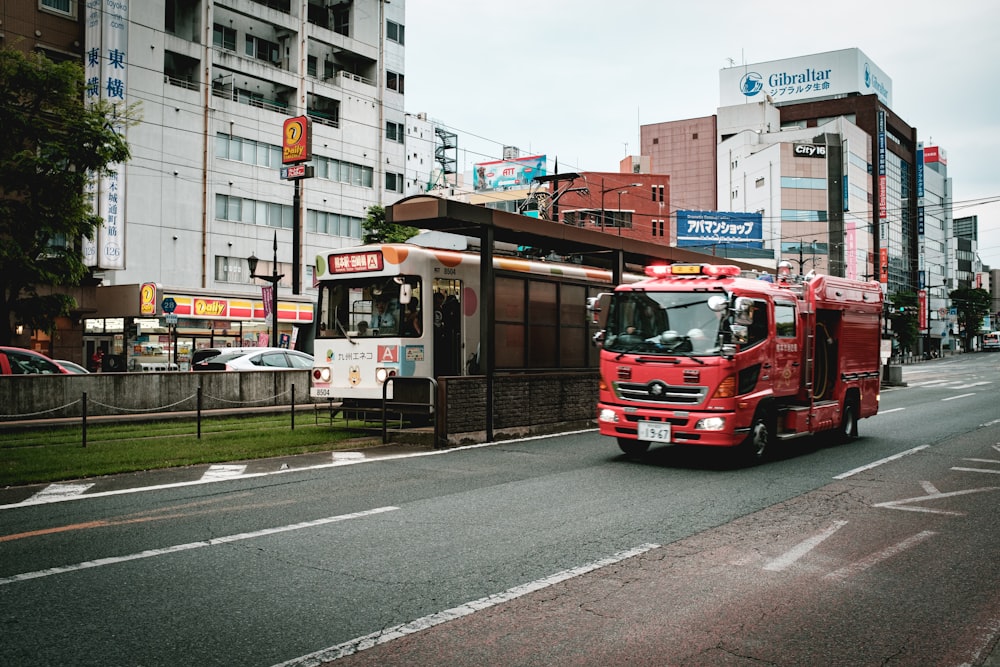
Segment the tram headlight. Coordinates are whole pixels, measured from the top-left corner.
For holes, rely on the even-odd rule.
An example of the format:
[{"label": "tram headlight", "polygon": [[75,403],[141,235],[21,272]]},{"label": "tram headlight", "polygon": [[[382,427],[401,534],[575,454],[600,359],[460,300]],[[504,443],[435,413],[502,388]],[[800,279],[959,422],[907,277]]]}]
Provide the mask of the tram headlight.
[{"label": "tram headlight", "polygon": [[396,374],[396,370],[391,368],[381,367],[377,367],[375,371],[375,375],[376,379],[379,384],[384,384],[388,377],[395,376]]},{"label": "tram headlight", "polygon": [[314,381],[328,383],[331,379],[331,372],[329,368],[323,367],[325,368],[314,368],[312,374]]}]

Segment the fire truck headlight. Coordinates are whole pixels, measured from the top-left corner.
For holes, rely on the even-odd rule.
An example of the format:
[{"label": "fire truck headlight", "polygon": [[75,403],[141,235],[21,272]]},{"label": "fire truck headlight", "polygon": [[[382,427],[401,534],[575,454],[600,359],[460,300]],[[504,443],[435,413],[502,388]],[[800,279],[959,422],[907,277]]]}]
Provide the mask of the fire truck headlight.
[{"label": "fire truck headlight", "polygon": [[315,368],[312,374],[315,381],[327,383],[330,382],[331,376],[331,372],[329,368]]},{"label": "fire truck headlight", "polygon": [[599,421],[613,423],[617,423],[618,419],[617,415],[615,411],[610,409],[602,409],[600,412],[598,417]]},{"label": "fire truck headlight", "polygon": [[695,430],[710,431],[719,431],[725,428],[725,417],[708,417],[697,421],[695,425]]}]

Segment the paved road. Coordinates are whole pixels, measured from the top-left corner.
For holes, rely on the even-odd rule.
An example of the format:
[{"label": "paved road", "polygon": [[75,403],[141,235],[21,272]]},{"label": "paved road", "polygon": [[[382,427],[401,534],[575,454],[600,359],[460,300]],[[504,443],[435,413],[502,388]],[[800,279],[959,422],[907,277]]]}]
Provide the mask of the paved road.
[{"label": "paved road", "polygon": [[103,479],[84,489],[7,489],[0,499],[0,660],[5,664],[317,664],[343,654],[338,664],[848,664],[984,664],[1000,632],[996,512],[1000,479],[1000,418],[994,396],[999,356],[971,363],[941,359],[906,372],[907,388],[885,392],[881,415],[861,423],[863,439],[843,447],[810,444],[762,467],[735,469],[680,448],[659,448],[642,462],[623,459],[612,442],[591,432],[440,453],[395,451],[392,458],[356,466],[354,460],[300,459],[186,468],[153,478],[141,475]]}]

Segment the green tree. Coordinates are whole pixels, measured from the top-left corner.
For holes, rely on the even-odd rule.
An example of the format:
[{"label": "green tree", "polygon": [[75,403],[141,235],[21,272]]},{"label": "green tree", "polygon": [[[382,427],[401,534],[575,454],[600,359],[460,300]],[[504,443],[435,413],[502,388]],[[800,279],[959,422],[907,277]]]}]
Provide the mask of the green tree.
[{"label": "green tree", "polygon": [[965,345],[965,350],[971,350],[973,341],[979,331],[984,318],[990,311],[992,300],[989,292],[983,289],[961,288],[950,292],[949,296],[956,309],[958,321]]},{"label": "green tree", "polygon": [[[79,241],[84,237],[93,238],[101,219],[93,212],[85,189],[91,176],[105,170],[109,164],[128,160],[130,150],[124,139],[114,132],[108,120],[117,111],[109,105],[84,106],[84,75],[81,63],[66,62],[57,64],[40,55],[5,49],[0,50],[0,125],[4,134],[0,147],[0,344],[10,344],[14,326],[20,322],[39,330],[51,331],[56,317],[68,314],[75,301],[59,289],[79,285],[87,271],[80,254]],[[119,108],[118,112],[128,116],[136,110]]]},{"label": "green tree", "polygon": [[384,206],[374,205],[367,209],[367,216],[363,224],[363,235],[362,239],[365,244],[382,243],[401,243],[420,232],[417,228],[400,225],[387,221]]}]

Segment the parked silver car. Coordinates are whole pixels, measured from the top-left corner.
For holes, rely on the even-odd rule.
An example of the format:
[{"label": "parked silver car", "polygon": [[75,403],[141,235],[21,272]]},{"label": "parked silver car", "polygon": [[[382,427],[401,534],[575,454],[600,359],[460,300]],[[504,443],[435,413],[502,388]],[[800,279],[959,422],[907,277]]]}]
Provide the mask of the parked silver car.
[{"label": "parked silver car", "polygon": [[201,371],[219,370],[240,371],[287,369],[311,369],[313,364],[313,356],[296,350],[280,348],[260,347],[251,348],[218,348],[220,353],[206,358],[192,366],[192,370]]}]

